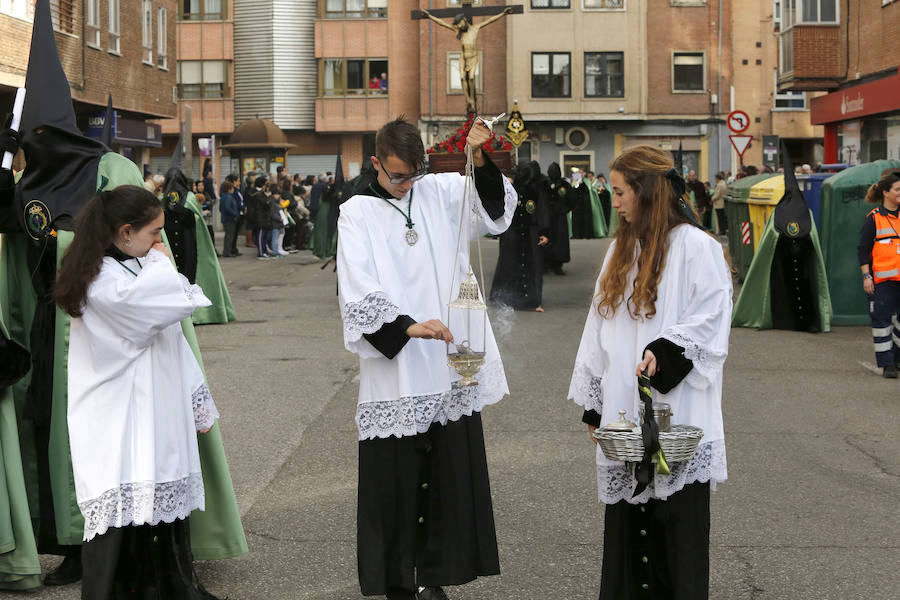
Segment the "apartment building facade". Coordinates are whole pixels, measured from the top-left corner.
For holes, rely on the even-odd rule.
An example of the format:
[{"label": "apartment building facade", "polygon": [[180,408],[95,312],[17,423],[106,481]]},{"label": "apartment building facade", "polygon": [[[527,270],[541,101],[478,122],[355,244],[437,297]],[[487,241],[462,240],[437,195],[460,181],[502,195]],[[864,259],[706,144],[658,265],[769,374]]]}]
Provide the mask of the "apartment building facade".
[{"label": "apartment building facade", "polygon": [[778,86],[780,91],[823,91],[828,93],[810,100],[810,117],[812,124],[824,126],[824,162],[856,164],[886,158],[900,159],[900,46],[896,41],[900,33],[900,2],[892,0],[781,0],[781,21]]},{"label": "apartment building facade", "polygon": [[[174,57],[176,44],[174,22],[175,0],[51,0],[51,13],[60,60],[69,82],[79,126],[89,136],[99,137],[104,123],[108,94],[112,95],[114,111],[113,149],[132,159],[138,166],[148,166],[150,159],[150,149],[161,145],[161,129],[150,120],[175,116],[176,106],[171,91],[175,82]],[[1,0],[0,5],[0,103],[11,110],[15,90],[25,84],[34,12],[34,0]]]},{"label": "apartment building facade", "polygon": [[772,2],[734,2],[732,6],[733,72],[734,76],[733,107],[746,112],[750,119],[749,127],[743,134],[752,136],[753,140],[743,156],[743,162],[749,165],[779,168],[779,139],[784,141],[794,163],[815,165],[824,161],[823,127],[811,125],[809,108],[810,101],[818,92],[806,91],[778,90],[778,64],[781,21],[781,6],[779,0]]},{"label": "apartment building facade", "polygon": [[153,155],[151,169],[155,173],[165,173],[170,163],[174,149],[185,122],[190,123],[190,163],[183,166],[188,177],[198,178],[202,176],[202,166],[206,158],[211,159],[217,180],[232,171],[230,155],[221,148],[235,128],[234,6],[227,0],[184,0],[178,3],[174,18],[177,54],[175,67],[176,79],[171,92],[177,100],[176,118],[160,121],[164,138],[163,146]]},{"label": "apartment building facade", "polygon": [[667,150],[682,148],[685,170],[695,169],[701,179],[709,179],[718,170],[732,168],[732,153],[723,120],[730,110],[729,95],[732,84],[732,0],[526,0],[524,14],[508,22],[507,97],[516,100],[533,136],[520,148],[519,159],[538,160],[543,168],[557,161],[567,172],[572,166],[605,174],[612,158],[624,149],[639,144],[652,144]]}]

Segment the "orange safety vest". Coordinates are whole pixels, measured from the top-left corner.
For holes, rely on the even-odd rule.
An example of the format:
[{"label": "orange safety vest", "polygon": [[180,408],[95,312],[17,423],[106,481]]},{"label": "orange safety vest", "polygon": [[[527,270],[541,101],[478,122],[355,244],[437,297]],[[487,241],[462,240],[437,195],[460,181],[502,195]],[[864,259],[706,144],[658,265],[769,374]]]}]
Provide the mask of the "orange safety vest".
[{"label": "orange safety vest", "polygon": [[875,242],[872,251],[872,275],[876,284],[885,281],[900,281],[900,217],[883,214],[880,207],[872,210],[869,214],[873,216],[876,229]]}]

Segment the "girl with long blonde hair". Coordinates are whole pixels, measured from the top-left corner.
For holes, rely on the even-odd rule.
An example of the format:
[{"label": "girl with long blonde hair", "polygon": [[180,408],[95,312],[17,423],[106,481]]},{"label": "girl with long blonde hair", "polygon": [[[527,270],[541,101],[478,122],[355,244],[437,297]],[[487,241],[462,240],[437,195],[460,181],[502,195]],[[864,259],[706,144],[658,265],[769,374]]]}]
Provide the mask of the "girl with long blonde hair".
[{"label": "girl with long blonde hair", "polygon": [[597,445],[598,499],[606,505],[603,560],[600,598],[620,600],[639,597],[701,599],[708,596],[709,494],[727,475],[721,404],[723,364],[728,350],[732,296],[731,274],[719,242],[697,225],[683,199],[685,182],[673,167],[672,155],[651,146],[637,146],[622,153],[611,163],[612,203],[619,213],[620,225],[600,272],[575,363],[569,397],[585,408],[583,419],[592,434],[596,428],[617,420],[622,409],[630,420],[639,422],[638,376],[646,372],[656,401],[671,405],[672,423],[698,426],[705,432],[691,460],[669,464],[669,473],[658,472],[653,463],[640,464],[633,473],[625,463],[608,459]]}]

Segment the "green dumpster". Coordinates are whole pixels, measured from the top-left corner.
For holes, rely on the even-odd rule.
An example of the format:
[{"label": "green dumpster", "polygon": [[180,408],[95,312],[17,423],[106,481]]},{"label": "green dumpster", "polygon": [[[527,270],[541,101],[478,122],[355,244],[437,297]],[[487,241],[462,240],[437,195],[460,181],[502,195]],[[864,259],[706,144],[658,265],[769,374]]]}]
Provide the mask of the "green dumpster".
[{"label": "green dumpster", "polygon": [[900,160],[880,160],[849,168],[823,181],[821,192],[820,237],[833,309],[832,323],[839,325],[861,325],[869,323],[868,301],[863,291],[857,252],[860,231],[866,215],[878,205],[865,203],[865,196],[869,186],[877,182],[884,170],[891,168],[900,168]]},{"label": "green dumpster", "polygon": [[734,267],[738,270],[739,281],[743,282],[752,261],[754,252],[753,239],[753,233],[749,210],[748,200],[752,186],[773,176],[772,174],[761,174],[736,180],[728,186],[728,191],[725,198],[725,207],[728,224],[728,234],[729,250]]}]

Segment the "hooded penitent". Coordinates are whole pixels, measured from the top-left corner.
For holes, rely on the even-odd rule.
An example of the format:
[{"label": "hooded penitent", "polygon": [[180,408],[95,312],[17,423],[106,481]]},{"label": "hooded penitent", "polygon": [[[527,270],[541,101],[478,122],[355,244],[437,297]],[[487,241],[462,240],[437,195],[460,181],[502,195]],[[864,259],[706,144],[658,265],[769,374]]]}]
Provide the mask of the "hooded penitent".
[{"label": "hooded penitent", "polygon": [[785,182],[785,192],[767,223],[734,309],[732,325],[741,326],[816,332],[830,330],[831,304],[824,264],[815,225],[795,177],[793,165],[782,141],[782,152]]},{"label": "hooded penitent", "polygon": [[[33,503],[30,516],[41,553],[59,553],[83,540],[84,522],[75,498],[67,425],[67,378],[69,317],[54,306],[50,293],[60,259],[73,238],[74,218],[82,206],[98,191],[125,185],[141,185],[144,179],[134,163],[78,131],[68,83],[57,54],[48,0],[37,0],[21,128],[26,167],[14,192],[1,200],[17,212],[17,220],[2,219],[10,225],[4,233],[0,258],[0,310],[10,338],[29,350],[33,358],[30,373],[12,387],[18,414],[26,417],[18,423],[24,484]],[[199,439],[208,510],[191,519],[192,544],[196,558],[221,558],[246,552],[246,545],[217,426]],[[202,366],[192,325],[188,319],[182,323],[188,340]],[[0,559],[0,587],[5,587],[3,567]],[[4,458],[8,437],[4,431],[2,442]],[[3,523],[0,519],[0,542],[3,538]]]},{"label": "hooded penitent", "polygon": [[190,184],[181,169],[182,157],[182,138],[179,137],[170,166],[166,174],[163,190],[163,199],[165,211],[165,230],[177,268],[191,283],[196,283],[198,254],[197,249],[197,229],[194,214],[187,205]]}]

